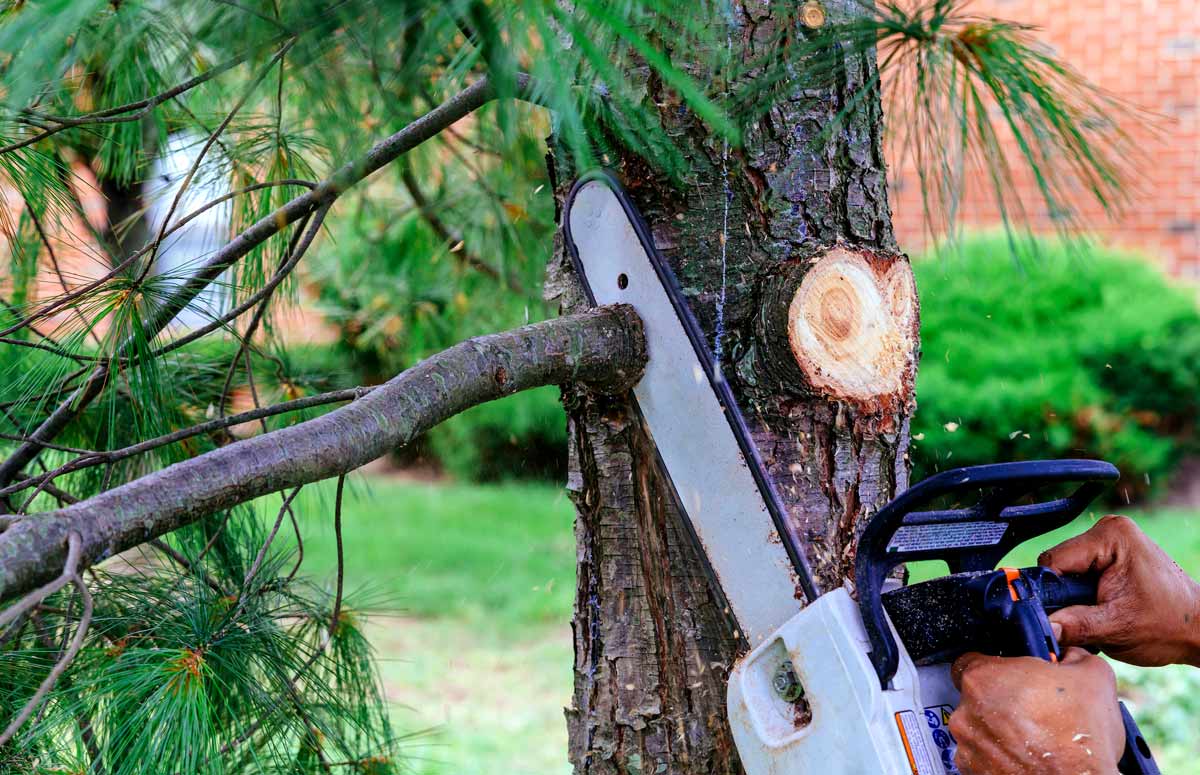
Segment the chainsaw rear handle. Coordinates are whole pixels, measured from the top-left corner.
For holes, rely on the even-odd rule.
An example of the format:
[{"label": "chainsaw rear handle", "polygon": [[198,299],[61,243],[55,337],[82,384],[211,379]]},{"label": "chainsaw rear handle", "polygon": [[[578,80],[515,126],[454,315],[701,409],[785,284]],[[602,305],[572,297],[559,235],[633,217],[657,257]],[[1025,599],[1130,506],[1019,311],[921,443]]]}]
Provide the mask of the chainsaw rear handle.
[{"label": "chainsaw rear handle", "polygon": [[[1020,570],[1006,568],[978,580],[980,588],[985,594],[983,606],[986,613],[995,616],[1015,630],[1014,637],[1007,640],[1013,654],[1038,657],[1047,661],[1058,662],[1062,655],[1062,649],[1051,631],[1047,611],[1072,605],[1091,605],[1096,603],[1096,582],[1093,578],[1061,576],[1046,568],[1040,567]],[[1120,701],[1119,706],[1125,737],[1124,748],[1117,769],[1124,775],[1161,775],[1148,744],[1124,703]]]},{"label": "chainsaw rear handle", "polygon": [[1118,763],[1118,771],[1124,775],[1162,775],[1160,770],[1145,739],[1124,702],[1120,702],[1119,707],[1125,732],[1125,748],[1122,756]]},{"label": "chainsaw rear handle", "polygon": [[[860,540],[856,560],[856,583],[859,606],[871,646],[870,658],[883,688],[888,688],[899,664],[898,646],[885,618],[881,597],[884,582],[891,571],[901,563],[924,560],[944,560],[953,573],[991,570],[1016,545],[1071,522],[1120,474],[1115,467],[1105,461],[1069,459],[992,464],[952,470],[934,475],[911,487],[879,511],[868,524]],[[1079,487],[1069,496],[1027,505],[1015,505],[1019,500],[1050,484],[1079,483]],[[961,508],[922,511],[939,497],[976,493],[983,493],[974,504]],[[922,532],[939,534],[932,540],[895,541],[902,528],[919,537]]]},{"label": "chainsaw rear handle", "polygon": [[997,642],[987,651],[1002,656],[1033,656],[1055,663],[1062,657],[1061,649],[1052,631],[1047,612],[1075,605],[1095,605],[1097,597],[1097,580],[1089,576],[1062,576],[1047,568],[1039,566],[1025,569],[1005,568],[971,579],[966,585],[978,598],[985,618],[996,623]]}]

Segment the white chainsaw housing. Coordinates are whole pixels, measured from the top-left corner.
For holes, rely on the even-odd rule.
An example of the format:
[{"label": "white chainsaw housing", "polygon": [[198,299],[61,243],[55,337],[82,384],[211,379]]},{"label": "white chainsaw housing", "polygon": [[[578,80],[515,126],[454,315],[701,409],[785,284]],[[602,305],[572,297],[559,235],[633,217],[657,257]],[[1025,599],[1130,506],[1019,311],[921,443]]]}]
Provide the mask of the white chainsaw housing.
[{"label": "white chainsaw housing", "polygon": [[[950,680],[948,664],[916,668],[901,644],[899,666],[890,690],[883,690],[868,655],[870,645],[855,602],[844,588],[823,594],[749,653],[735,668],[728,683],[728,712],[735,741],[746,775],[958,775],[953,765],[954,741],[946,726],[959,697]],[[781,666],[789,659],[812,713],[808,724],[798,723],[796,706],[780,697],[772,683]]]}]

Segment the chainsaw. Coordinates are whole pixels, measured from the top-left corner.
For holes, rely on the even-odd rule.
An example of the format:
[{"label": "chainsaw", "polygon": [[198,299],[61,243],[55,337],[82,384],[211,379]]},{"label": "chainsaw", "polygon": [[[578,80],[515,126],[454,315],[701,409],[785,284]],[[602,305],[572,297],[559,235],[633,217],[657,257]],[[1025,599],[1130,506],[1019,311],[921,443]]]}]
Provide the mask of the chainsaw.
[{"label": "chainsaw", "polygon": [[[1115,467],[1100,460],[1059,460],[993,464],[942,472],[912,486],[872,517],[860,539],[856,559],[856,600],[848,587],[818,590],[801,545],[787,523],[787,512],[764,467],[744,419],[668,264],[656,249],[647,226],[617,181],[604,171],[582,176],[568,196],[563,220],[568,252],[592,305],[630,304],[643,322],[650,360],[633,394],[679,508],[749,650],[731,672],[728,687],[728,719],[747,775],[957,775],[954,738],[947,727],[959,696],[950,678],[950,663],[965,651],[1056,660],[1062,655],[1047,616],[1058,608],[1096,602],[1095,578],[1061,576],[1046,568],[996,568],[1012,547],[1070,523],[1119,475]],[[1118,767],[1126,775],[1159,773],[1150,751],[1126,707],[1121,705],[1127,743]],[[927,560],[943,560],[951,574],[905,587],[896,578],[900,565]],[[1046,488],[1069,488],[1064,496],[1043,499]]]}]

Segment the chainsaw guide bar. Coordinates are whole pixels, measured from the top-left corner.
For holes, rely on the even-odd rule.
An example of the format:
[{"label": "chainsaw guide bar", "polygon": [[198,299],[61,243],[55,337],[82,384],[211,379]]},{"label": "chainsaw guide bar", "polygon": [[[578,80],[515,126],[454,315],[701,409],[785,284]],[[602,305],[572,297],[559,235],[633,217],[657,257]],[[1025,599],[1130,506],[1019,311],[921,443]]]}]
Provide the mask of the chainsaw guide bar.
[{"label": "chainsaw guide bar", "polygon": [[568,195],[563,223],[568,252],[592,304],[629,304],[643,321],[649,357],[644,376],[633,389],[634,396],[690,530],[694,533],[747,644],[756,645],[802,609],[800,598],[815,600],[818,595],[801,546],[788,525],[786,511],[766,472],[727,382],[718,371],[702,333],[668,264],[654,245],[649,230],[617,181],[605,172],[595,172],[581,178]]}]

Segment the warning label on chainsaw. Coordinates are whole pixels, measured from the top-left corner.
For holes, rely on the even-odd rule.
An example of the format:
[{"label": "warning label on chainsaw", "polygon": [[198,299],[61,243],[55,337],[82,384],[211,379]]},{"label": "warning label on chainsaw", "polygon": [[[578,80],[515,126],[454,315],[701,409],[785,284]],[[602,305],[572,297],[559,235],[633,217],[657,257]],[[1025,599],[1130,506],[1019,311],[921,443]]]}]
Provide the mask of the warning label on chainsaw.
[{"label": "warning label on chainsaw", "polygon": [[899,528],[888,544],[887,551],[892,553],[936,550],[965,547],[988,546],[998,543],[1003,537],[1008,527],[1008,523],[993,521],[974,521],[970,522],[917,525],[906,525]]},{"label": "warning label on chainsaw", "polygon": [[953,708],[948,705],[938,705],[925,708],[924,714],[932,740],[945,771],[946,775],[961,775],[954,762],[954,757],[957,747],[957,743],[949,729],[950,718]]},{"label": "warning label on chainsaw", "polygon": [[913,711],[902,711],[895,714],[895,718],[908,760],[912,775],[943,775],[944,769],[929,749],[925,725]]}]

